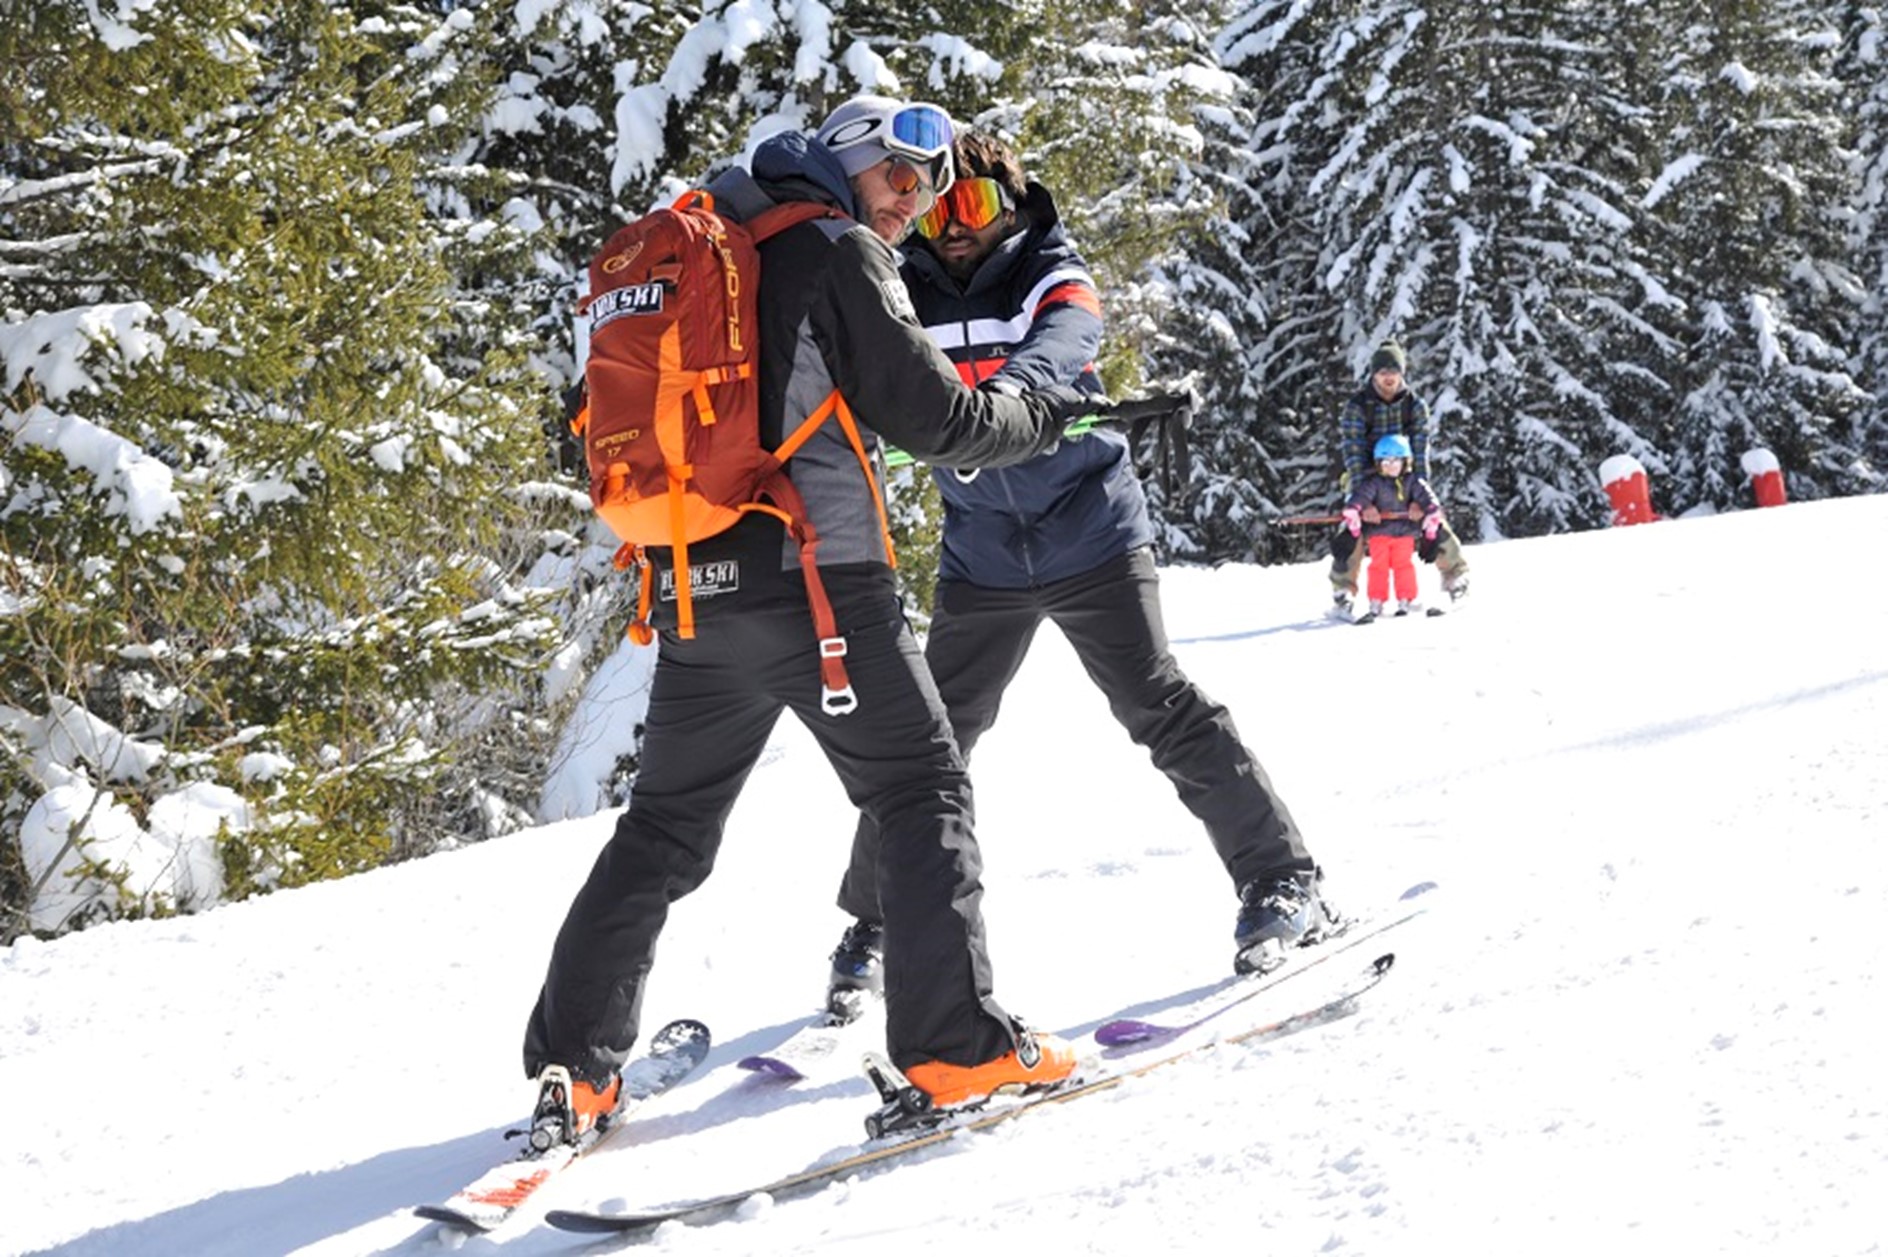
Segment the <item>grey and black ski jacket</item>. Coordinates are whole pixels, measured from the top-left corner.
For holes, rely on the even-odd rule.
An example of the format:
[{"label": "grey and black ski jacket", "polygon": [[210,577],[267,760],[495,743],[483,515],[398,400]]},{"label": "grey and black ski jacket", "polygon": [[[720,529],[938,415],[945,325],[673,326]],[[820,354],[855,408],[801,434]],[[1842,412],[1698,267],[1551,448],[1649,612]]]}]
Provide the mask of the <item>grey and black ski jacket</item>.
[{"label": "grey and black ski jacket", "polygon": [[[849,404],[883,482],[879,435],[925,460],[955,466],[990,466],[1027,459],[1055,442],[1063,425],[1043,403],[970,390],[917,322],[892,250],[869,229],[852,221],[853,199],[843,170],[825,147],[796,132],[768,139],[755,154],[751,171],[731,169],[709,183],[718,213],[742,221],[779,202],[821,200],[849,217],[816,220],[790,228],[760,244],[760,438],[773,449],[837,388]],[[830,421],[785,464],[819,535],[818,564],[835,603],[860,582],[883,582],[890,572],[876,504],[857,457],[837,423]],[[700,623],[734,608],[806,604],[798,549],[777,520],[758,513],[720,535],[689,546],[696,614]],[[650,547],[658,582],[652,620],[659,626],[674,624],[672,582],[661,574],[672,564],[668,548]]]}]

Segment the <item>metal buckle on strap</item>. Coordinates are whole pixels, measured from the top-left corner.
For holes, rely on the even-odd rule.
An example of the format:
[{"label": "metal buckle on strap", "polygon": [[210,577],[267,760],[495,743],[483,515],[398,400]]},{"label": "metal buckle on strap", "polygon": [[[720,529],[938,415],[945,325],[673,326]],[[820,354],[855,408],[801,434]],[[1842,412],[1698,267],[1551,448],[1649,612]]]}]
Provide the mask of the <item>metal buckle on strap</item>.
[{"label": "metal buckle on strap", "polygon": [[858,700],[852,686],[848,685],[839,691],[827,687],[822,687],[821,705],[823,713],[832,716],[838,716],[850,713],[858,707]]},{"label": "metal buckle on strap", "polygon": [[819,652],[822,658],[837,658],[845,656],[848,652],[846,641],[844,637],[837,636],[819,639]]}]

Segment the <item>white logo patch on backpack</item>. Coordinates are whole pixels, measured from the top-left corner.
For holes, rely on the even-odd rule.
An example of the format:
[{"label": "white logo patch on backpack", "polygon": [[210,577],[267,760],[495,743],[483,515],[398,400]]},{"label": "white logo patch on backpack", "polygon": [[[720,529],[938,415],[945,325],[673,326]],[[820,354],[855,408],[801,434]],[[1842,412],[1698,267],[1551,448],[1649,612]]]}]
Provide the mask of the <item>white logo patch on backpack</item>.
[{"label": "white logo patch on backpack", "polygon": [[624,316],[660,314],[664,307],[664,285],[658,281],[624,286],[606,291],[590,302],[588,309],[591,333]]}]

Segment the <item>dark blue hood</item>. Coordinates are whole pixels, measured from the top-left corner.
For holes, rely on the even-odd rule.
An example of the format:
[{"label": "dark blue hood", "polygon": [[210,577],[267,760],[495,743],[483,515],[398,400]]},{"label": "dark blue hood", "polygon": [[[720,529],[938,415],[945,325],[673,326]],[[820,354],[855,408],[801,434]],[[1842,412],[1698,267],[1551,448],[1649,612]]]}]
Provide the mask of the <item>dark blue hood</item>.
[{"label": "dark blue hood", "polygon": [[787,131],[769,138],[758,147],[751,162],[752,175],[758,182],[785,185],[810,185],[819,199],[832,202],[850,217],[856,217],[853,195],[846,175],[837,158],[823,145],[801,132]]}]

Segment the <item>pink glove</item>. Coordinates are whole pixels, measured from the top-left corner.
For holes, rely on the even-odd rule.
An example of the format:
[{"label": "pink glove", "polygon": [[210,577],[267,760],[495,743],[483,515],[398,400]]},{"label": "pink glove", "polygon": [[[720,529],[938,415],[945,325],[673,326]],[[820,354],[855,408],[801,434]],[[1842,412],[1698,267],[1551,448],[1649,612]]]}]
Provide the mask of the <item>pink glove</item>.
[{"label": "pink glove", "polygon": [[1353,537],[1359,537],[1361,533],[1362,521],[1361,513],[1357,507],[1352,506],[1346,508],[1342,513],[1341,518],[1343,525]]},{"label": "pink glove", "polygon": [[1443,518],[1441,511],[1432,511],[1425,516],[1422,523],[1422,533],[1425,540],[1434,541],[1440,530]]}]

